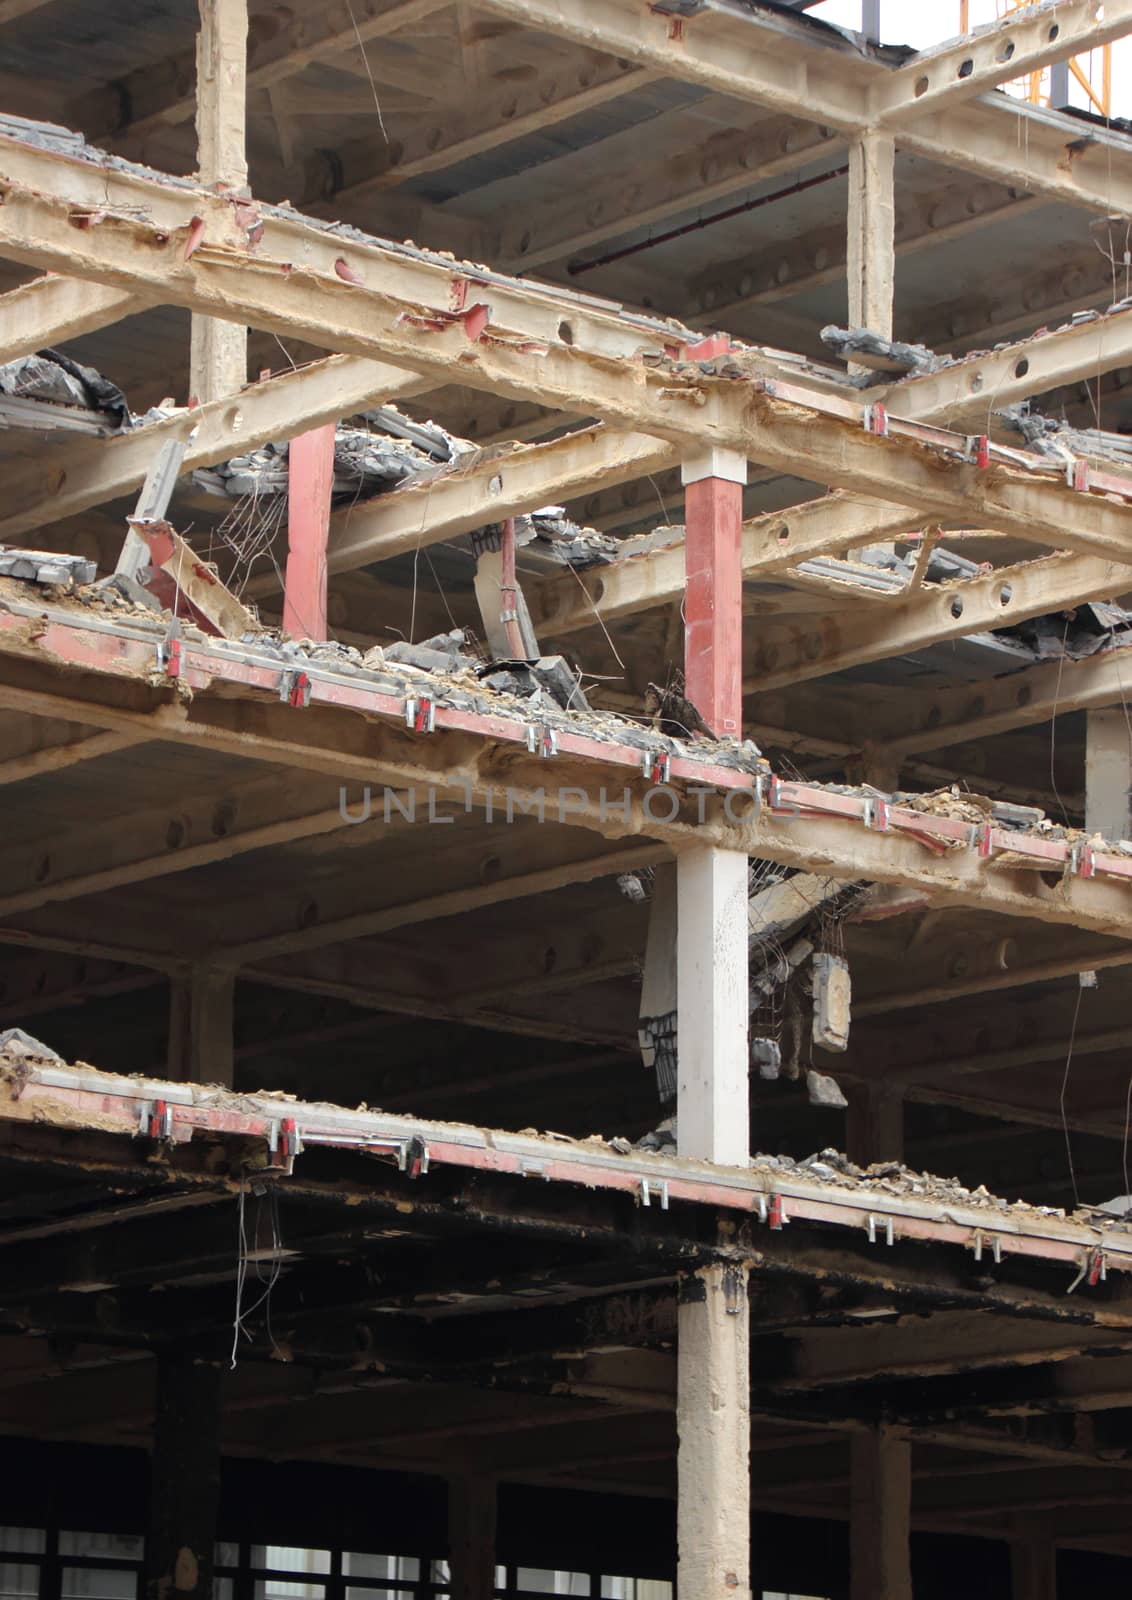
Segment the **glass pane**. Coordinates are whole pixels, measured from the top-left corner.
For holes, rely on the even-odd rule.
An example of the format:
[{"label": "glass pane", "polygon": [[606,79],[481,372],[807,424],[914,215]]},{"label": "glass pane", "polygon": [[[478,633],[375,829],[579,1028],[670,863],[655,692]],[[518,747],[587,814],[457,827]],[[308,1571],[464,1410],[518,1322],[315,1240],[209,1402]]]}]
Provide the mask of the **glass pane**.
[{"label": "glass pane", "polygon": [[376,1587],[358,1588],[347,1587],[345,1591],[346,1600],[413,1600],[414,1591],[381,1585]]},{"label": "glass pane", "polygon": [[588,1596],[590,1592],[590,1579],[588,1574],[555,1571],[547,1569],[536,1569],[518,1568],[517,1573],[517,1587],[521,1592],[571,1596]]},{"label": "glass pane", "polygon": [[214,1547],[214,1562],[217,1567],[237,1567],[239,1563],[239,1547],[237,1543],[231,1542],[217,1542]]},{"label": "glass pane", "polygon": [[60,1555],[104,1558],[128,1561],[142,1561],[144,1553],[144,1540],[142,1536],[64,1530],[59,1533],[58,1548]]},{"label": "glass pane", "polygon": [[255,1600],[324,1600],[325,1586],[319,1583],[307,1583],[282,1579],[270,1578],[256,1581],[254,1590]]},{"label": "glass pane", "polygon": [[345,1551],[342,1556],[342,1571],[344,1576],[358,1578],[419,1580],[420,1575],[420,1560],[414,1557],[377,1555]]},{"label": "glass pane", "polygon": [[46,1531],[40,1528],[4,1527],[0,1529],[0,1550],[18,1553],[44,1553],[46,1545]]},{"label": "glass pane", "polygon": [[253,1567],[274,1570],[315,1574],[324,1574],[330,1571],[331,1558],[330,1551],[297,1547],[267,1546],[253,1546],[251,1552],[251,1563]]},{"label": "glass pane", "polygon": [[21,1597],[38,1597],[40,1569],[37,1563],[0,1563],[0,1595],[6,1600],[21,1600]]},{"label": "glass pane", "polygon": [[213,1584],[213,1600],[234,1600],[235,1585],[233,1578],[219,1577],[214,1577]]},{"label": "glass pane", "polygon": [[138,1573],[132,1571],[100,1567],[96,1568],[82,1568],[64,1567],[62,1571],[61,1600],[137,1600]]}]

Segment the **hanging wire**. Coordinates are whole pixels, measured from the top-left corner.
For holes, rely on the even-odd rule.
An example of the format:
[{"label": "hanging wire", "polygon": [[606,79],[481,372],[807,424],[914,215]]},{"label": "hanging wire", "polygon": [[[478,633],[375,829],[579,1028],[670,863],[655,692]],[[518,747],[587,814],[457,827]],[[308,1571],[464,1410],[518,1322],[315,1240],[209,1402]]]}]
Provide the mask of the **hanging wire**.
[{"label": "hanging wire", "polygon": [[1080,1207],[1080,1198],[1073,1158],[1066,1108],[1067,1092],[1078,1022],[1084,990],[1079,981],[1059,1100],[1060,1112],[1075,1209]]}]

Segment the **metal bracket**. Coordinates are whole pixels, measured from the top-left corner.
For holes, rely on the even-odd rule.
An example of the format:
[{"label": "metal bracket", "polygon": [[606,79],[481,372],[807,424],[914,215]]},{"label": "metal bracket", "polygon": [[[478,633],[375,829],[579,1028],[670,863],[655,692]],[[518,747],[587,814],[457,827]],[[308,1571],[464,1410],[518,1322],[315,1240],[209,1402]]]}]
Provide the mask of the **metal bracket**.
[{"label": "metal bracket", "polygon": [[990,464],[990,440],[987,435],[967,436],[965,458],[969,461],[973,461],[976,467],[981,470],[987,469]]},{"label": "metal bracket", "polygon": [[558,732],[553,728],[531,724],[527,726],[526,734],[528,751],[533,754],[538,754],[541,758],[548,759],[558,754]]},{"label": "metal bracket", "polygon": [[666,752],[646,751],[642,755],[642,770],[647,780],[654,785],[666,785],[670,782],[671,766],[671,755]]},{"label": "metal bracket", "polygon": [[427,1173],[429,1169],[429,1153],[427,1145],[423,1139],[418,1136],[413,1136],[402,1142],[398,1152],[398,1168],[412,1178],[417,1178]]},{"label": "metal bracket", "polygon": [[863,822],[865,827],[874,831],[886,833],[890,830],[889,802],[885,798],[878,796],[868,796],[863,803]]},{"label": "metal bracket", "polygon": [[430,733],[435,731],[435,701],[427,696],[407,698],[405,702],[405,716],[406,724],[412,731],[420,733]]},{"label": "metal bracket", "polygon": [[669,1190],[667,1180],[656,1179],[645,1176],[641,1180],[641,1204],[646,1207],[651,1207],[654,1195],[658,1200],[661,1209],[665,1211],[669,1210]]},{"label": "metal bracket", "polygon": [[312,689],[312,681],[309,674],[302,669],[282,673],[280,681],[279,696],[281,701],[297,709],[306,708],[311,703]]},{"label": "metal bracket", "polygon": [[889,433],[889,422],[887,408],[880,402],[872,404],[866,404],[863,410],[863,422],[865,431],[880,437],[887,437]]},{"label": "metal bracket", "polygon": [[[974,1236],[973,1247],[973,1254],[975,1262],[981,1262],[983,1258],[984,1236],[981,1231],[977,1231]],[[993,1260],[996,1265],[1001,1264],[1002,1256],[1002,1237],[996,1234],[990,1241]]]},{"label": "metal bracket", "polygon": [[289,1175],[293,1169],[294,1158],[302,1152],[303,1144],[296,1120],[292,1118],[284,1118],[279,1121],[270,1122],[268,1134],[268,1149],[273,1159],[269,1161],[265,1170],[269,1172],[277,1172]]},{"label": "metal bracket", "polygon": [[1095,1286],[1100,1282],[1107,1281],[1107,1260],[1102,1248],[1097,1247],[1093,1252],[1090,1258],[1087,1273],[1087,1282],[1089,1286]]},{"label": "metal bracket", "polygon": [[183,666],[182,659],[182,643],[179,637],[168,637],[156,646],[157,667],[170,678],[179,679],[182,675]]},{"label": "metal bracket", "polygon": [[171,1140],[173,1136],[173,1113],[171,1105],[166,1101],[158,1099],[152,1102],[142,1102],[139,1108],[139,1129],[141,1136],[153,1140]]},{"label": "metal bracket", "polygon": [[892,1217],[880,1218],[873,1214],[869,1214],[867,1218],[867,1236],[870,1244],[875,1244],[877,1240],[877,1225],[879,1220],[884,1227],[886,1243],[891,1248],[894,1243],[894,1223]]},{"label": "metal bracket", "polygon": [[767,1219],[771,1231],[780,1231],[789,1221],[785,1208],[785,1204],[782,1196],[778,1193],[771,1195],[768,1210]]},{"label": "metal bracket", "polygon": [[1068,874],[1085,879],[1093,879],[1097,874],[1095,847],[1088,841],[1078,840],[1071,846],[1067,864]]},{"label": "metal bracket", "polygon": [[1066,480],[1070,488],[1079,492],[1087,492],[1090,488],[1090,465],[1087,460],[1080,458],[1072,458],[1066,465]]}]

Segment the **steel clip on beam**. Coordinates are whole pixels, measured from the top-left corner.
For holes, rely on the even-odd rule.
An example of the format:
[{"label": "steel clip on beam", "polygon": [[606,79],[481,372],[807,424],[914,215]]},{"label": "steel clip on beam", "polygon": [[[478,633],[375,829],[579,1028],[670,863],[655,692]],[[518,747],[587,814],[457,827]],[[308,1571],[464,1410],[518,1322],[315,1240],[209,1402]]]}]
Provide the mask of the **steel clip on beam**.
[{"label": "steel clip on beam", "polygon": [[142,1136],[149,1139],[167,1141],[173,1139],[173,1113],[171,1105],[164,1100],[158,1099],[151,1103],[143,1100],[139,1107],[139,1130]]},{"label": "steel clip on beam", "polygon": [[405,719],[407,727],[414,732],[429,733],[435,731],[435,701],[429,696],[409,697],[405,702]]},{"label": "steel clip on beam", "polygon": [[527,750],[545,760],[558,755],[558,735],[556,730],[550,727],[531,724],[527,726]]}]

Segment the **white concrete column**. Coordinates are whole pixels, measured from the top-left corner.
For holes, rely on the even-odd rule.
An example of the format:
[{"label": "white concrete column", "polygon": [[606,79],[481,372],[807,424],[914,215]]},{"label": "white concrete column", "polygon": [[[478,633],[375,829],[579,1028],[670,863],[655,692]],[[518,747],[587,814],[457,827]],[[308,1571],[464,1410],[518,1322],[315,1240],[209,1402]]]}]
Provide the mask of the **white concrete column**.
[{"label": "white concrete column", "polygon": [[1108,840],[1132,839],[1132,809],[1129,790],[1132,785],[1132,733],[1129,726],[1129,713],[1122,707],[1088,709],[1086,727],[1086,828],[1089,833],[1098,833]]},{"label": "white concrete column", "polygon": [[851,1600],[913,1600],[910,1554],[911,1485],[911,1445],[898,1438],[882,1425],[853,1434],[851,1442],[851,1575]]},{"label": "white concrete column", "polygon": [[683,1283],[678,1314],[678,1553],[677,1600],[750,1600],[750,1416],[749,1411],[750,1357],[748,1270],[742,1266],[711,1266]]},{"label": "white concrete column", "polygon": [[726,1164],[746,1165],[749,1155],[748,1062],[748,861],[745,853],[698,845],[677,856],[678,1145],[679,1155]]}]

